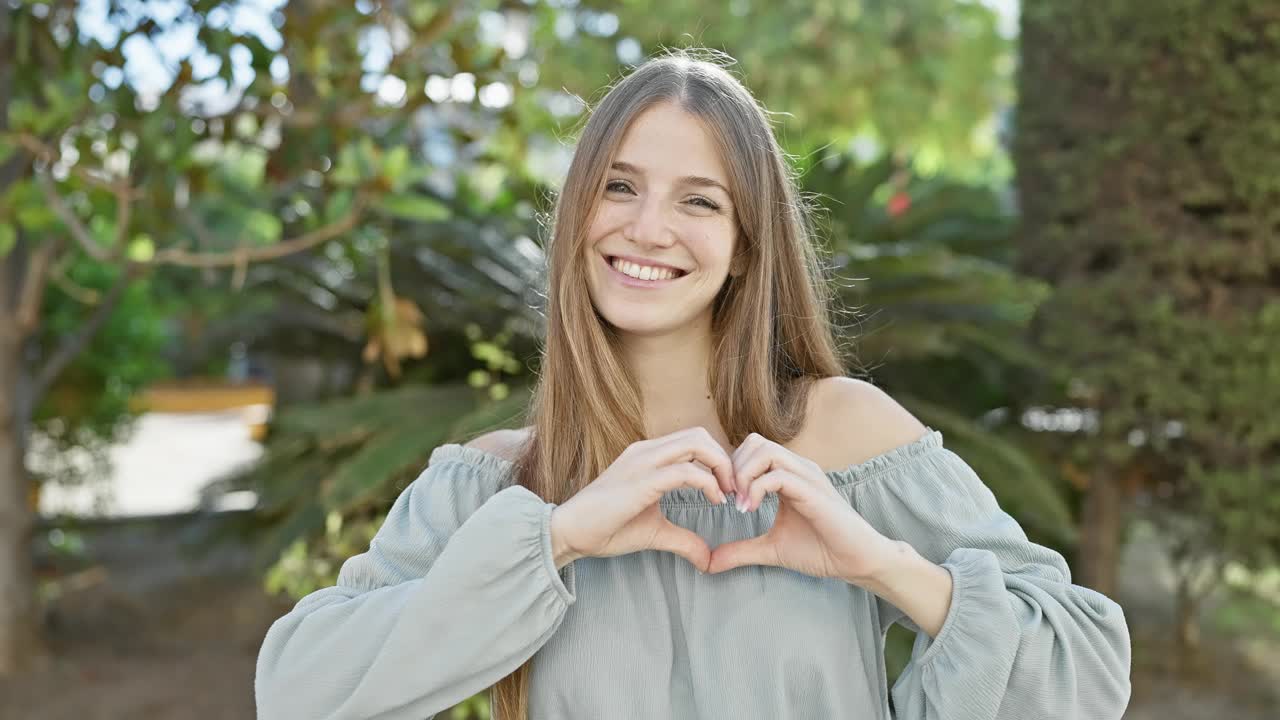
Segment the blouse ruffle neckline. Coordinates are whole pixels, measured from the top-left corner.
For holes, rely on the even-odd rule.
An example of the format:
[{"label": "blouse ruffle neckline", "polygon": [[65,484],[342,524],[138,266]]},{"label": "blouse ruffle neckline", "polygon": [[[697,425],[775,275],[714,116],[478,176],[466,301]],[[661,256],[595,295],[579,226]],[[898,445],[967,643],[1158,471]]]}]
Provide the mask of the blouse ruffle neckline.
[{"label": "blouse ruffle neckline", "polygon": [[[943,432],[927,426],[925,433],[915,440],[863,461],[841,469],[824,471],[836,488],[843,488],[867,481],[891,469],[899,467],[921,456],[944,449]],[[432,451],[427,466],[438,462],[457,461],[474,467],[486,474],[509,475],[515,467],[513,462],[484,450],[456,443],[447,443],[439,446]],[[661,501],[664,506],[685,505],[696,505],[720,507],[709,502],[699,489],[682,486],[666,493]],[[769,492],[765,500],[776,495]]]}]

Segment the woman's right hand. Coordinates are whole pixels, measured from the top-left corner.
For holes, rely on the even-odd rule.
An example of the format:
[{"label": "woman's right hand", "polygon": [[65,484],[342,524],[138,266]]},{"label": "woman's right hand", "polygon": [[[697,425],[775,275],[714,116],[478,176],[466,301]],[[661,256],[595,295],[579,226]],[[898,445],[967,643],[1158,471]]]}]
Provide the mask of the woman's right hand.
[{"label": "woman's right hand", "polygon": [[710,549],[704,540],[694,532],[671,523],[660,510],[659,501],[664,493],[681,486],[697,488],[714,504],[727,502],[725,492],[733,492],[733,468],[730,456],[702,426],[696,426],[659,437],[635,442],[626,448],[602,474],[564,503],[553,509],[551,524],[552,543],[558,568],[579,557],[607,557],[650,549],[672,552],[686,558],[700,571],[706,571],[710,561]]}]

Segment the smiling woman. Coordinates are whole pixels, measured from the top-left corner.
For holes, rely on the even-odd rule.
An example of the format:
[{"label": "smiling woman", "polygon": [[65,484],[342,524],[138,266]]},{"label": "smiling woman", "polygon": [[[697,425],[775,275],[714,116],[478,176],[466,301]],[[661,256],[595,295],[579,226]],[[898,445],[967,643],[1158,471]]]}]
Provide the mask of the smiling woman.
[{"label": "smiling woman", "polygon": [[[716,139],[701,120],[669,100],[654,105],[635,117],[607,171],[603,196],[591,221],[584,247],[590,257],[606,257],[606,264],[590,263],[587,278],[591,301],[603,318],[616,330],[647,334],[693,331],[710,336],[712,299],[724,284],[738,237],[729,184]],[[627,289],[669,290],[663,293],[638,293]]]},{"label": "smiling woman", "polygon": [[[436,447],[421,475],[401,493],[367,551],[345,561],[335,586],[309,594],[270,628],[258,657],[256,688],[262,718],[427,718],[492,685],[497,720],[566,718],[840,717],[924,720],[1119,718],[1129,700],[1129,639],[1124,615],[1114,601],[1075,584],[1061,555],[1030,541],[964,460],[883,391],[844,375],[831,323],[831,296],[809,219],[765,113],[741,82],[718,64],[681,52],[651,59],[615,85],[591,112],[558,199],[547,257],[547,336],[527,428]],[[886,681],[883,633],[895,622],[918,633],[911,662],[891,688]]]}]

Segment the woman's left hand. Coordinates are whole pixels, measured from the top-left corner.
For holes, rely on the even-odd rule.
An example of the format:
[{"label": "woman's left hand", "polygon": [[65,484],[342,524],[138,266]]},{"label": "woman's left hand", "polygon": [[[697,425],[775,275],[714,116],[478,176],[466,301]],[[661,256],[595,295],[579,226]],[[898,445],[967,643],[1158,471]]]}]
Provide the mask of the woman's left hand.
[{"label": "woman's left hand", "polygon": [[766,565],[788,568],[811,576],[837,578],[856,584],[872,579],[889,556],[894,542],[874,529],[837,491],[824,471],[816,463],[752,432],[732,454],[736,496],[745,499],[747,512],[757,511],[767,491],[778,493],[779,503],[773,525],[764,535],[723,544],[713,549],[708,572],[714,573],[746,565]]}]

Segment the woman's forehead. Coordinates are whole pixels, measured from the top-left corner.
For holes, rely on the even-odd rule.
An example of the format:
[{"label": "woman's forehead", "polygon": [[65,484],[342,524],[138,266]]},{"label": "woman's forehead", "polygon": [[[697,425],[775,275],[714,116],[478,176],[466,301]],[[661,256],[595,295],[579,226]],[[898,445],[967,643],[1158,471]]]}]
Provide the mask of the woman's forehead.
[{"label": "woman's forehead", "polygon": [[614,168],[653,179],[673,182],[694,180],[693,184],[711,185],[697,181],[704,178],[728,189],[729,181],[716,142],[699,119],[668,102],[649,109],[639,115],[627,130],[613,160]]}]

